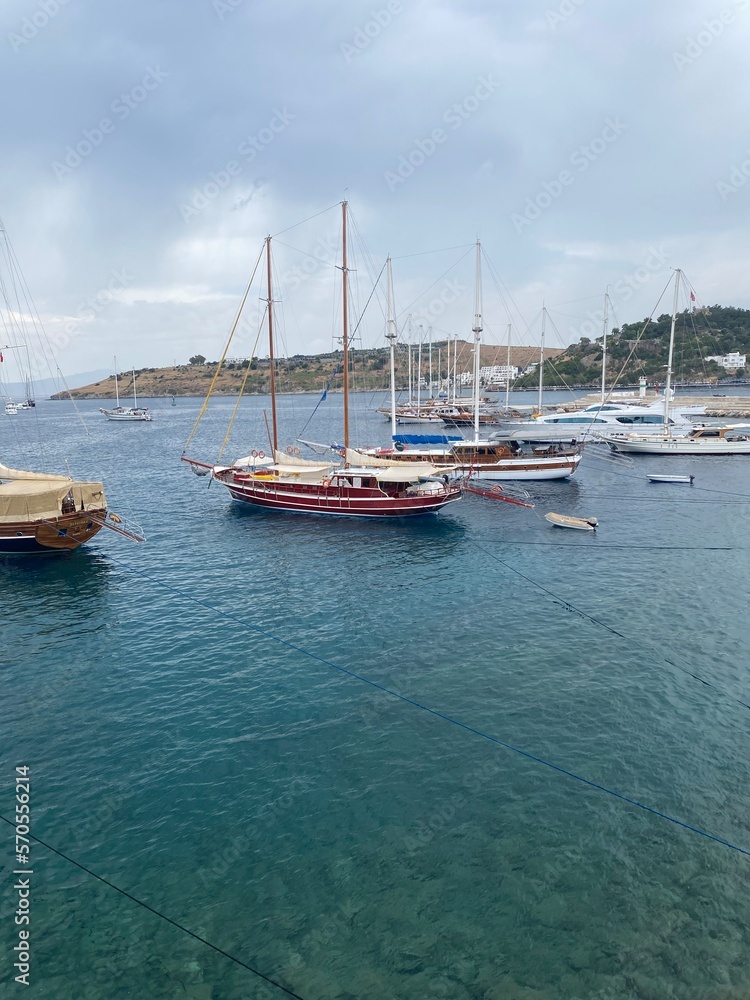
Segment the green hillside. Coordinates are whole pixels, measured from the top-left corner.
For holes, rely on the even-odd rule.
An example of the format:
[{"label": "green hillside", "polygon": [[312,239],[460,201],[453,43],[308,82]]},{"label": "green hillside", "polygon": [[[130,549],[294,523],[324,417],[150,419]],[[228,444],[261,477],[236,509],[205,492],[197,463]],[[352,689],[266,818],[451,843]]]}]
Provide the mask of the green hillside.
[{"label": "green hillside", "polygon": [[[716,380],[730,376],[744,378],[744,370],[730,371],[707,359],[710,355],[723,355],[733,351],[750,355],[750,310],[716,305],[679,314],[676,325],[673,376],[676,381]],[[671,318],[671,314],[664,314],[647,324],[647,320],[626,324],[608,335],[607,381],[612,381],[622,371],[619,382],[630,385],[645,376],[649,382],[663,383],[666,375]],[[602,337],[591,340],[584,338],[544,365],[544,385],[596,385],[601,382],[602,360]],[[526,377],[519,385],[533,385],[539,377],[533,374]]]}]

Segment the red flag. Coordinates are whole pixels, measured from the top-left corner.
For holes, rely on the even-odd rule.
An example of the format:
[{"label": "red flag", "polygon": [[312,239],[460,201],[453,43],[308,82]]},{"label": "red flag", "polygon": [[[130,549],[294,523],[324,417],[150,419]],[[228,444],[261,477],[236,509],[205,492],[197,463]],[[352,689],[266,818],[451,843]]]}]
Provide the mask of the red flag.
[{"label": "red flag", "polygon": [[693,303],[696,299],[694,294],[691,290],[690,294],[690,298]]},{"label": "red flag", "polygon": [[3,357],[1,352],[0,355],[0,362],[3,362]]}]

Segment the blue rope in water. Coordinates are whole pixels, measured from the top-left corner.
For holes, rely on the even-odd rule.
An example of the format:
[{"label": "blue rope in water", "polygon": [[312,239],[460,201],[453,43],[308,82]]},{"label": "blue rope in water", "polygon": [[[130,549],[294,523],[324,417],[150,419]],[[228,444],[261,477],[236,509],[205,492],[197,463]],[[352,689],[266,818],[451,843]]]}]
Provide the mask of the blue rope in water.
[{"label": "blue rope in water", "polygon": [[[150,574],[112,556],[112,561],[144,579],[173,593],[180,597],[232,622],[263,636],[295,652],[306,656],[364,684],[470,733],[605,794],[741,854],[750,857],[750,851],[727,840],[710,833],[666,813],[507,742],[391,689],[367,677],[322,656],[214,606],[150,575]],[[621,635],[614,630],[605,626],[615,635]]]}]

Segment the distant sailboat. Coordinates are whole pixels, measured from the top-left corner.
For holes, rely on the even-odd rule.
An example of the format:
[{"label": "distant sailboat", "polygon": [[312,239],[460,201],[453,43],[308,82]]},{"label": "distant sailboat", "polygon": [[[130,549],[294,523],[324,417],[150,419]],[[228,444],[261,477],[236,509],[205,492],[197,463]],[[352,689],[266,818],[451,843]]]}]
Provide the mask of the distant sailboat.
[{"label": "distant sailboat", "polygon": [[110,420],[117,421],[152,421],[152,416],[148,411],[148,407],[138,407],[137,402],[135,370],[132,371],[133,383],[133,407],[121,407],[119,399],[119,392],[117,370],[117,363],[115,357],[115,372],[114,377],[115,381],[116,403],[116,407],[112,409],[100,408],[100,412]]}]

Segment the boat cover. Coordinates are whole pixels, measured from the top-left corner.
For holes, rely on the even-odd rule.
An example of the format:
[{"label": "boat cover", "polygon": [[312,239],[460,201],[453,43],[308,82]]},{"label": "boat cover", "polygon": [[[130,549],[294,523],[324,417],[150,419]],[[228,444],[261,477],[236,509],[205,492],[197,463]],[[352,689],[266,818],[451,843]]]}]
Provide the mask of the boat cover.
[{"label": "boat cover", "polygon": [[394,443],[408,445],[447,445],[453,442],[465,440],[461,435],[393,435],[392,439]]},{"label": "boat cover", "polygon": [[64,477],[43,477],[32,481],[13,481],[0,486],[0,523],[29,522],[59,517],[62,511],[61,506],[64,499],[70,492],[76,510],[102,509],[107,506],[102,482],[75,482]]}]

